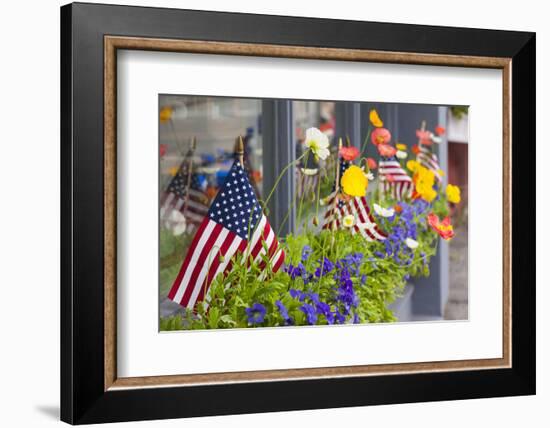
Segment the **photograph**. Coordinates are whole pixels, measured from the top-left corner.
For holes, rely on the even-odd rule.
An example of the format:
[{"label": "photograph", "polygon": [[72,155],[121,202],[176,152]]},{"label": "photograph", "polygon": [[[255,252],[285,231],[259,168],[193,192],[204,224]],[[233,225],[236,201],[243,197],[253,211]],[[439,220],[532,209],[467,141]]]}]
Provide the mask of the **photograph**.
[{"label": "photograph", "polygon": [[[330,326],[349,324],[455,321],[468,321],[468,106],[319,100],[246,98],[198,95],[160,94],[158,98],[159,172],[159,331],[277,327]],[[265,137],[264,129],[277,129],[277,139]]]}]

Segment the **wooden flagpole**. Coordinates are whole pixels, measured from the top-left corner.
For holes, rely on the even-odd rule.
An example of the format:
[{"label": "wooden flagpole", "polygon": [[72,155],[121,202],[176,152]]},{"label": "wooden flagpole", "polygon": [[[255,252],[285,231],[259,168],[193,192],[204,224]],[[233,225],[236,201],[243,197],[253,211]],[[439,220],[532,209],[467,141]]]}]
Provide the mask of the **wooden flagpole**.
[{"label": "wooden flagpole", "polygon": [[196,148],[196,138],[197,137],[193,136],[190,142],[190,146],[189,150],[187,154],[188,159],[187,174],[187,179],[185,196],[183,210],[184,217],[186,214],[188,203],[190,189],[193,170],[193,159],[194,152]]},{"label": "wooden flagpole", "polygon": [[244,170],[244,143],[241,135],[240,137],[239,135],[238,139],[236,152],[237,158],[238,159],[241,166]]},{"label": "wooden flagpole", "polygon": [[335,230],[336,226],[336,209],[338,201],[339,192],[340,186],[340,152],[343,145],[342,138],[339,138],[338,145],[338,150],[336,160],[336,167],[335,190],[335,195],[333,201],[333,205],[332,210],[334,217],[333,221],[331,223],[331,229]]},{"label": "wooden flagpole", "polygon": [[[421,125],[421,131],[425,131],[426,129],[426,120],[422,120]],[[418,143],[419,149],[422,145],[422,142],[421,144],[422,139],[420,138],[419,137]]]}]

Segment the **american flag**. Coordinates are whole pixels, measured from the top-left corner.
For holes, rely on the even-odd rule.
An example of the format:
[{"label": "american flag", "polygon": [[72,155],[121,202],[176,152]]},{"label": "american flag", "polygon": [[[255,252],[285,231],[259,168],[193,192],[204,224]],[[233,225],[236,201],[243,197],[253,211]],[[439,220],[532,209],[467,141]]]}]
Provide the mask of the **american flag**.
[{"label": "american flag", "polygon": [[[365,197],[352,197],[348,200],[344,199],[340,194],[340,189],[337,189],[336,182],[333,187],[333,192],[324,201],[329,208],[324,217],[323,229],[339,228],[343,228],[343,218],[347,215],[351,215],[355,217],[356,221],[351,230],[353,234],[358,233],[362,235],[367,241],[382,241],[387,238],[387,234],[380,229],[371,213],[367,201]],[[340,178],[350,166],[351,162],[340,159]],[[337,199],[335,204],[335,197]]]},{"label": "american flag", "polygon": [[405,198],[411,197],[414,186],[411,178],[403,169],[398,161],[395,157],[387,158],[383,156],[379,162],[379,173],[378,177],[379,183],[379,191],[385,194],[389,193],[394,200],[402,200]]},{"label": "american flag", "polygon": [[231,168],[226,179],[196,233],[178,274],[168,295],[170,299],[183,306],[192,309],[199,302],[205,300],[210,284],[220,273],[230,271],[232,264],[232,257],[238,252],[246,254],[248,259],[257,264],[261,269],[265,269],[268,259],[274,273],[278,270],[284,261],[285,254],[260,206],[246,173],[237,160]]},{"label": "american flag", "polygon": [[192,172],[191,158],[191,154],[188,154],[180,166],[176,174],[170,182],[166,190],[161,197],[161,204],[160,215],[161,219],[170,214],[172,210],[180,211],[185,217],[189,225],[196,227],[200,225],[208,211],[208,206],[209,200],[205,193],[203,188],[196,173]]},{"label": "american flag", "polygon": [[433,172],[437,180],[441,182],[442,178],[440,174],[440,168],[437,155],[435,154],[427,147],[425,145],[419,144],[418,146],[419,150],[417,154],[417,161],[423,166]]}]

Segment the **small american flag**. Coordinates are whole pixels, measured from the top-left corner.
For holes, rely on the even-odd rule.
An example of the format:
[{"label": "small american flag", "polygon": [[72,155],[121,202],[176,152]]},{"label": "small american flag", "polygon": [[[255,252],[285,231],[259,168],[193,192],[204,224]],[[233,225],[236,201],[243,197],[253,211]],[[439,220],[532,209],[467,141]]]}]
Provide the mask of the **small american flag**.
[{"label": "small american flag", "polygon": [[208,211],[208,206],[209,200],[205,193],[203,188],[196,173],[190,172],[192,169],[191,160],[191,156],[189,153],[180,166],[176,174],[170,182],[166,190],[161,197],[161,208],[160,213],[161,219],[170,214],[173,209],[182,212],[188,223],[195,227],[200,225]]},{"label": "small american flag", "polygon": [[258,264],[261,269],[265,269],[268,259],[274,272],[278,271],[284,261],[285,255],[270,225],[262,211],[246,173],[237,160],[229,171],[226,179],[196,233],[178,274],[168,295],[170,299],[183,306],[192,309],[199,302],[205,300],[210,284],[220,273],[230,271],[232,264],[232,257],[238,252],[249,255],[248,259]]},{"label": "small american flag", "polygon": [[[353,234],[358,233],[362,235],[367,241],[384,241],[388,236],[380,229],[371,213],[367,201],[365,197],[351,197],[348,201],[339,195],[341,191],[336,188],[336,183],[333,184],[333,192],[324,201],[329,208],[324,217],[323,229],[339,228],[343,228],[343,218],[347,215],[351,215],[355,217],[356,221],[351,230]],[[340,178],[350,166],[351,162],[340,159]],[[335,197],[337,200],[335,204]]]},{"label": "small american flag", "polygon": [[433,172],[437,180],[441,182],[442,179],[440,173],[440,166],[438,162],[438,158],[436,154],[432,153],[432,151],[424,145],[420,144],[418,146],[419,150],[417,154],[417,161],[423,166]]},{"label": "small american flag", "polygon": [[398,161],[395,157],[385,158],[383,156],[379,162],[379,173],[378,177],[379,183],[379,191],[385,194],[389,193],[393,199],[401,201],[400,200],[411,197],[414,185],[411,178],[403,169]]}]

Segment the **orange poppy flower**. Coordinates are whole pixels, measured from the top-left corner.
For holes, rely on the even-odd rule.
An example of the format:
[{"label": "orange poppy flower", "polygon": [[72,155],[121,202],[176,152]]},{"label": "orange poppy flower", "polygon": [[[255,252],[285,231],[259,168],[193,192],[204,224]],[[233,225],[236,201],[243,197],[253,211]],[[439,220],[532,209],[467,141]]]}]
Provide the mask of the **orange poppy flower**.
[{"label": "orange poppy flower", "polygon": [[417,155],[420,153],[420,149],[418,145],[416,144],[414,144],[411,149],[414,154]]},{"label": "orange poppy flower", "polygon": [[445,217],[441,222],[437,215],[431,212],[427,217],[427,221],[430,226],[435,231],[445,240],[449,240],[453,238],[455,234],[449,217]]},{"label": "orange poppy flower", "polygon": [[372,125],[378,128],[383,126],[383,123],[375,109],[372,109],[369,114],[369,118]]},{"label": "orange poppy flower", "polygon": [[416,130],[416,135],[420,142],[420,144],[427,145],[431,145],[432,143],[432,134],[430,131],[422,130]]},{"label": "orange poppy flower", "polygon": [[375,145],[384,144],[388,144],[391,140],[391,133],[385,128],[377,128],[372,131],[371,136],[371,142]]},{"label": "orange poppy flower", "polygon": [[401,205],[397,204],[393,207],[396,213],[401,213],[403,209]]},{"label": "orange poppy flower", "polygon": [[446,130],[445,128],[440,125],[439,125],[435,128],[434,132],[435,130],[436,135],[440,136],[445,134]]},{"label": "orange poppy flower", "polygon": [[346,147],[344,146],[340,148],[340,155],[344,160],[348,161],[352,161],[356,159],[359,154],[360,153],[358,148],[356,147],[350,146],[352,147]]},{"label": "orange poppy flower", "polygon": [[160,109],[160,122],[162,123],[166,123],[172,118],[173,112],[173,108],[170,106],[166,106]]},{"label": "orange poppy flower", "polygon": [[388,144],[379,144],[378,147],[379,154],[384,157],[390,157],[394,156],[397,152],[395,148]]},{"label": "orange poppy flower", "polygon": [[377,161],[370,157],[366,159],[369,170],[375,170],[377,167]]}]

